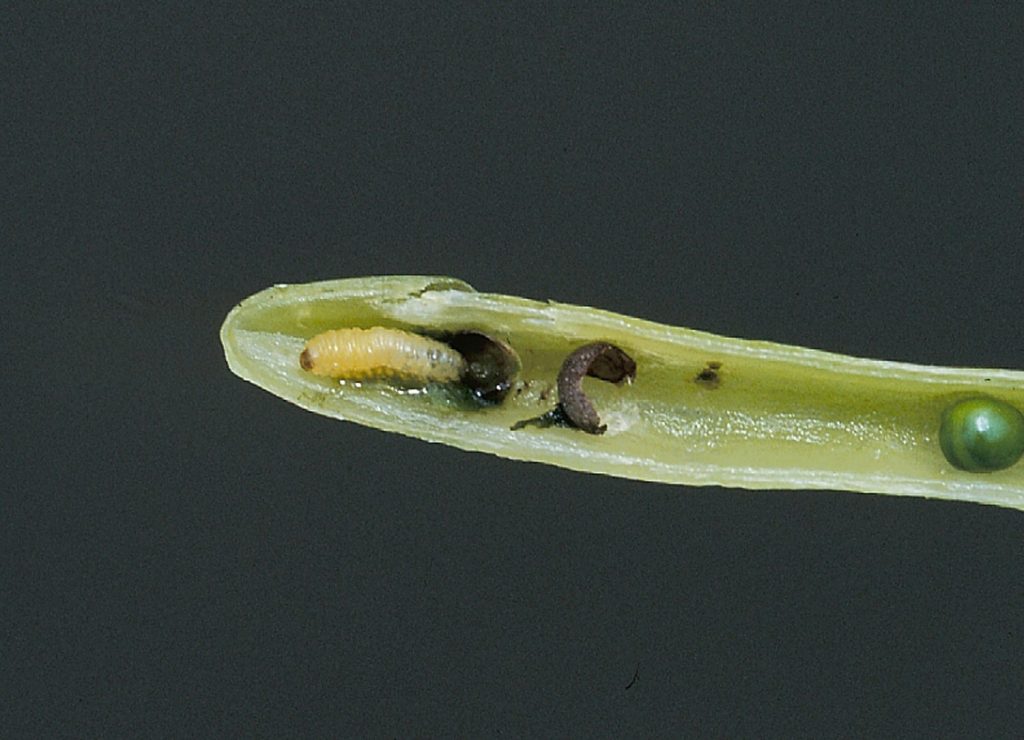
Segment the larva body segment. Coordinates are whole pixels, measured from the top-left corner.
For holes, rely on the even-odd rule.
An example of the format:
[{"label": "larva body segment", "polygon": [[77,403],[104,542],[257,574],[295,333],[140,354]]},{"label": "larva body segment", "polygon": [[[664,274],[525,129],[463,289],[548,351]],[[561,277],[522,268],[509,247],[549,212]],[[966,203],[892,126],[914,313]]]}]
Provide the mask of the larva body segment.
[{"label": "larva body segment", "polygon": [[466,369],[466,362],[462,354],[442,342],[406,331],[381,327],[373,327],[368,329],[352,328],[330,330],[315,336],[309,340],[300,356],[300,366],[316,375],[340,379],[358,380],[389,378],[426,383],[447,383],[459,381]]}]

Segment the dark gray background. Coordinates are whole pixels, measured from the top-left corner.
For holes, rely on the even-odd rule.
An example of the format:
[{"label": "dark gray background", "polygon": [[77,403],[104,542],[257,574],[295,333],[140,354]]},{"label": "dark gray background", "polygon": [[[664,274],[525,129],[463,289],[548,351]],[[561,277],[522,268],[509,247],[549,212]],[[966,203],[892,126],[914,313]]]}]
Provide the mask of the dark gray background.
[{"label": "dark gray background", "polygon": [[950,365],[1023,367],[1022,14],[948,5],[930,10],[739,9],[710,3],[576,12],[559,5],[297,8],[210,10],[205,3],[176,9],[64,10],[7,5],[3,14],[3,453],[0,724],[7,735],[668,736],[916,735],[1011,736],[1024,721],[1024,513],[990,507],[832,492],[755,492],[663,486],[587,475],[456,451],[321,418],[295,408],[230,375],[216,333],[232,304],[269,284],[387,273],[451,274],[489,291],[587,304],[669,323],[874,357]]}]

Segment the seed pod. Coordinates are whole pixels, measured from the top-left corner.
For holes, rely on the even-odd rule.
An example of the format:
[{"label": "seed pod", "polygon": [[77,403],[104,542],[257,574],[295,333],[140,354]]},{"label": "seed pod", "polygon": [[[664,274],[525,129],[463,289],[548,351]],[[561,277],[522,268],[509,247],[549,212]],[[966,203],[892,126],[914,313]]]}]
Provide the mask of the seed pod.
[{"label": "seed pod", "polygon": [[[585,307],[474,291],[468,284],[451,278],[420,276],[378,276],[270,288],[241,302],[226,319],[220,333],[230,367],[236,374],[311,412],[466,449],[596,473],[677,484],[767,488],[851,490],[990,503],[1024,510],[1024,464],[1002,466],[1017,453],[1017,433],[1000,436],[1001,453],[961,457],[960,401],[985,396],[1024,411],[1024,371],[924,366],[859,358],[769,342],[718,336]],[[512,392],[500,403],[484,408],[468,399],[469,383],[460,379],[425,393],[395,393],[390,381],[336,389],[300,366],[296,360],[311,335],[337,326],[409,327],[446,345],[469,326],[480,335],[501,337],[523,360]],[[603,394],[597,404],[602,416],[616,418],[615,434],[591,435],[553,427],[526,434],[511,427],[550,408],[546,400],[517,389],[551,384],[566,357],[582,344],[599,341],[627,348],[642,370],[629,392]],[[704,366],[719,373],[717,388],[706,375],[694,376]],[[418,359],[414,376],[433,377]],[[398,372],[397,362],[391,361],[387,372]]]}]

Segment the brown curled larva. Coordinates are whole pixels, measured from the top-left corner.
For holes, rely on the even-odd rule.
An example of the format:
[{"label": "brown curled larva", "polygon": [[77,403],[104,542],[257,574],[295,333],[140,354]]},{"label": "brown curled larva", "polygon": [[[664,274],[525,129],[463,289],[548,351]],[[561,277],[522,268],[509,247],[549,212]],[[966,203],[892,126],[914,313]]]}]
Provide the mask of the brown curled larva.
[{"label": "brown curled larva", "polygon": [[330,330],[314,336],[306,344],[298,360],[302,368],[316,375],[340,379],[355,380],[391,378],[422,383],[447,383],[459,381],[466,370],[466,361],[462,354],[445,343],[406,331],[382,327],[348,328]]},{"label": "brown curled larva", "polygon": [[602,435],[608,428],[600,420],[596,410],[582,388],[583,376],[590,376],[613,383],[632,382],[636,375],[636,363],[628,354],[618,347],[606,342],[595,342],[578,348],[569,355],[564,362],[557,379],[560,408],[575,427],[592,434]]}]

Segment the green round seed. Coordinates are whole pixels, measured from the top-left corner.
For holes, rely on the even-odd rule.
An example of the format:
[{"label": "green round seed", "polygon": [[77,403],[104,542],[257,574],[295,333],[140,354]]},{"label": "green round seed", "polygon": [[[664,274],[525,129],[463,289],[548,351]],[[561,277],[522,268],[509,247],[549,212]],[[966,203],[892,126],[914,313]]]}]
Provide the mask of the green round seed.
[{"label": "green round seed", "polygon": [[1024,414],[1008,403],[989,397],[976,397],[956,402],[943,411],[939,434],[940,446],[947,460],[955,467],[972,472],[986,472],[1004,469],[1014,464],[1024,453]]}]

